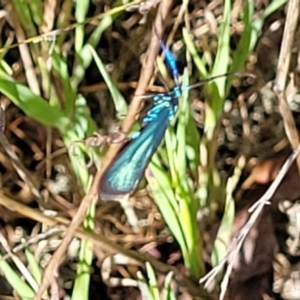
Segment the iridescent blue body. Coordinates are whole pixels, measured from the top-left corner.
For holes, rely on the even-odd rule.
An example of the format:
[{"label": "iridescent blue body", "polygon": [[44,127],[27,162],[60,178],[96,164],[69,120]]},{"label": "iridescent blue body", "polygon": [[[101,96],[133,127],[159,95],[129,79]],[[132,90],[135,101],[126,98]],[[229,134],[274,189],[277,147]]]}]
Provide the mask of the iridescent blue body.
[{"label": "iridescent blue body", "polygon": [[141,130],[133,135],[131,139],[124,146],[113,162],[104,173],[101,180],[99,188],[99,194],[102,200],[121,200],[126,195],[130,194],[137,186],[151,158],[156,151],[164,136],[166,130],[176,113],[178,102],[178,98],[173,98],[169,101],[165,101],[152,108],[147,115],[152,114],[155,116],[151,121],[147,119]]},{"label": "iridescent blue body", "polygon": [[176,113],[178,106],[178,99],[181,95],[181,87],[179,84],[179,75],[174,57],[168,48],[161,42],[161,47],[165,55],[166,62],[173,76],[176,86],[170,92],[158,94],[152,96],[153,102],[153,106],[142,120],[142,126],[141,130],[132,135],[131,139],[125,144],[112,163],[105,171],[102,176],[99,187],[99,194],[102,200],[120,200],[125,196],[133,192],[137,186],[149,162],[163,139],[165,132]]},{"label": "iridescent blue body", "polygon": [[167,64],[168,67],[172,73],[176,86],[179,86],[180,82],[179,81],[179,72],[178,70],[176,61],[172,53],[166,46],[162,41],[160,41],[160,45],[165,55],[165,60]]}]

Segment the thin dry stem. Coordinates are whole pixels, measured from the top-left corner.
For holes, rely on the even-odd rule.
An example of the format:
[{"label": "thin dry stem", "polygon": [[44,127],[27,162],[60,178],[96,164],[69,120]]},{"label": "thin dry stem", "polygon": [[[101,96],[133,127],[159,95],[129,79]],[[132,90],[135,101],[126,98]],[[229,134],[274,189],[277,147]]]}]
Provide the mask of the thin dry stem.
[{"label": "thin dry stem", "polygon": [[[299,10],[300,0],[289,0],[287,14],[284,31],[282,42],[277,70],[277,77],[276,75],[274,90],[279,100],[279,106],[280,110],[284,123],[285,131],[287,135],[289,141],[293,149],[296,149],[299,144],[299,138],[296,126],[289,106],[287,100],[287,94],[286,85],[292,51],[293,46],[295,41],[295,36],[299,15]],[[297,159],[298,171],[300,175],[300,155]]]},{"label": "thin dry stem", "polygon": [[14,29],[16,33],[16,37],[19,43],[19,47],[20,55],[22,59],[27,80],[29,86],[33,93],[37,94],[35,95],[40,95],[40,90],[39,85],[32,60],[28,46],[28,45],[20,43],[22,41],[26,39],[25,34],[18,20],[19,20],[14,8],[12,8],[10,4],[8,7],[8,11],[10,12],[11,16],[11,20],[13,20]]}]

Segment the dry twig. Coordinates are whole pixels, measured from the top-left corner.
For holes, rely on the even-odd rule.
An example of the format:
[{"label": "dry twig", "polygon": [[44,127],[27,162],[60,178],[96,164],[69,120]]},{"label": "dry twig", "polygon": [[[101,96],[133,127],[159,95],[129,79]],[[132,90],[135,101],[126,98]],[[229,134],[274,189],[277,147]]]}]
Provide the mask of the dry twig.
[{"label": "dry twig", "polygon": [[[295,40],[295,35],[298,22],[300,2],[299,0],[290,0],[288,4],[288,8],[285,25],[283,38],[281,48],[278,64],[277,71],[277,77],[276,75],[274,90],[279,100],[279,106],[280,110],[284,123],[285,131],[291,145],[293,149],[297,148],[299,144],[299,138],[296,126],[289,106],[287,100],[287,96],[286,83],[289,69],[292,50]],[[298,171],[300,175],[300,155],[297,159]]]}]

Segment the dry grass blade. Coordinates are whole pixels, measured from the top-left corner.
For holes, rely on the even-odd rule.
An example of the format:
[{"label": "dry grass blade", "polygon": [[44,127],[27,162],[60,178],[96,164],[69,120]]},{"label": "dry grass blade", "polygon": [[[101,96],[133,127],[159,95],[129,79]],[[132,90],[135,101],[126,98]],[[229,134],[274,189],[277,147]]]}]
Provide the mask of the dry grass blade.
[{"label": "dry grass blade", "polygon": [[5,112],[4,108],[0,105],[0,131],[2,135],[5,129]]},{"label": "dry grass blade", "polygon": [[[293,149],[295,149],[299,144],[299,138],[296,126],[289,106],[287,100],[287,94],[286,86],[287,78],[289,70],[292,51],[293,46],[295,41],[295,36],[296,30],[298,23],[299,14],[299,10],[300,0],[292,0],[289,1],[287,14],[282,42],[277,70],[277,75],[275,81],[275,85],[274,89],[277,96],[279,100],[279,106],[282,117],[284,121],[284,125],[286,134]],[[298,171],[300,172],[300,157],[297,158]]]},{"label": "dry grass blade", "polygon": [[19,20],[17,16],[16,15],[15,9],[10,9],[10,13],[16,35],[19,45],[19,51],[25,67],[25,72],[28,82],[29,85],[31,89],[36,95],[40,95],[40,90],[38,81],[34,68],[34,64],[33,64],[30,52],[29,46],[21,42],[25,40],[25,34],[19,22]]},{"label": "dry grass blade", "polygon": [[[45,232],[32,237],[28,240],[21,244],[15,247],[11,250],[11,253],[16,253],[30,246],[31,245],[35,244],[42,240],[45,240],[50,237],[61,235],[64,231],[63,227],[57,226],[53,228],[52,228]],[[9,253],[0,258],[0,263],[2,260],[6,260],[10,257],[10,253]]]}]

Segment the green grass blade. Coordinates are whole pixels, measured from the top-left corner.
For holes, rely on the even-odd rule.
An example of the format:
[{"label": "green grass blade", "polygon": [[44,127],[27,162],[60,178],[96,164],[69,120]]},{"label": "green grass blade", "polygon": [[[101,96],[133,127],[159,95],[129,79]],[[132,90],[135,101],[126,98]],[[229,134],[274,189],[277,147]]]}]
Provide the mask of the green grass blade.
[{"label": "green grass blade", "polygon": [[43,18],[43,14],[40,12],[43,12],[43,5],[44,5],[43,1],[39,0],[31,0],[30,2],[30,6],[29,4],[28,7],[31,13],[32,18],[34,21],[36,25],[41,26],[43,21],[42,16]]},{"label": "green grass blade", "polygon": [[[74,89],[72,88],[71,83],[71,79],[69,75],[68,67],[67,62],[67,56],[65,53],[61,53],[59,49],[58,51],[56,51],[52,54],[53,70],[54,75],[59,78],[59,80],[62,85],[63,93],[61,93],[59,101],[63,103],[63,105],[62,109],[64,112],[66,116],[70,116],[70,117],[74,114],[76,97],[76,93]],[[51,103],[53,100],[53,95],[51,98]]]},{"label": "green grass blade", "polygon": [[[79,23],[81,23],[86,19],[86,15],[88,11],[90,2],[89,0],[79,0],[81,1],[76,1],[75,9],[75,13],[76,21]],[[78,53],[81,51],[83,45],[85,34],[85,26],[77,26],[75,30],[75,43],[74,41],[75,48],[75,52]]]},{"label": "green grass blade", "polygon": [[33,299],[35,294],[33,290],[29,287],[29,285],[24,282],[21,278],[10,266],[5,260],[1,260],[0,263],[0,268],[4,276],[8,282],[21,298],[21,299],[26,300],[31,300]]},{"label": "green grass blade", "polygon": [[226,196],[224,213],[222,219],[217,235],[215,242],[214,247],[212,254],[212,265],[215,266],[225,257],[228,250],[228,246],[230,242],[230,238],[232,231],[232,226],[234,221],[235,215],[235,202],[233,197],[233,193],[240,179],[241,173],[242,175],[242,170],[245,164],[245,158],[242,156],[239,160],[232,176],[228,179],[226,187]]},{"label": "green grass blade", "polygon": [[26,249],[25,252],[26,257],[28,262],[28,266],[31,273],[33,277],[37,283],[38,284],[42,283],[41,282],[42,276],[42,272],[40,267],[33,254],[30,250]]},{"label": "green grass blade", "polygon": [[144,276],[143,276],[142,272],[138,271],[137,274],[138,282],[138,286],[141,293],[141,299],[154,300],[151,293],[149,289],[148,283]]},{"label": "green grass blade", "polygon": [[[79,255],[79,261],[77,269],[77,273],[72,294],[72,300],[88,300],[89,298],[90,273],[90,269],[93,257],[93,242],[86,240],[82,240]],[[94,231],[94,223],[96,203],[93,203],[89,210],[89,211],[84,221],[84,228],[88,231]]]},{"label": "green grass blade", "polygon": [[273,0],[265,9],[263,13],[260,17],[253,21],[252,26],[252,30],[250,47],[250,51],[253,51],[254,48],[257,43],[258,39],[261,34],[264,24],[265,20],[268,16],[274,12],[280,7],[287,3],[287,0]]},{"label": "green grass blade", "polygon": [[76,64],[73,70],[72,81],[72,85],[75,90],[78,86],[81,81],[84,77],[86,68],[90,65],[91,62],[93,57],[91,51],[90,52],[90,47],[95,48],[98,44],[99,43],[101,38],[104,31],[110,27],[115,19],[120,13],[121,12],[115,13],[117,14],[107,16],[102,19],[99,24],[94,30],[88,40],[86,44],[84,45],[79,53],[77,53],[77,61],[81,63]]},{"label": "green grass blade", "polygon": [[127,104],[124,98],[120,92],[118,90],[112,81],[109,75],[106,70],[104,65],[102,61],[94,49],[90,46],[89,45],[89,49],[92,54],[93,57],[99,70],[99,71],[104,79],[112,96],[115,106],[116,109],[119,115],[123,116],[127,114]]},{"label": "green grass blade", "polygon": [[[223,104],[225,96],[226,90],[225,91],[226,83],[226,77],[225,77],[214,80],[213,82],[207,84],[207,92],[209,100],[206,107],[205,122],[205,130],[208,140],[212,140],[214,131],[223,108]],[[211,76],[214,76],[226,73],[229,64],[230,44],[230,24],[231,0],[225,0],[224,7],[223,22],[220,27],[219,42],[218,49]]]},{"label": "green grass blade", "polygon": [[176,300],[176,297],[174,291],[172,290],[171,283],[173,275],[173,272],[169,272],[166,276],[165,278],[164,285],[163,300]]},{"label": "green grass blade", "polygon": [[152,299],[156,300],[160,300],[160,296],[158,286],[158,284],[154,270],[150,264],[151,263],[146,262],[146,270],[148,278],[149,286],[148,286],[150,294],[151,292]]},{"label": "green grass blade", "polygon": [[[178,121],[176,134],[176,138],[178,142],[177,149],[177,155],[178,159],[177,164],[178,165],[177,169],[179,173],[180,180],[186,181],[187,177],[187,167],[193,178],[193,179],[197,179],[198,175],[199,157],[199,152],[200,142],[199,133],[196,127],[194,119],[192,115],[190,106],[189,97],[189,91],[185,91],[180,99],[180,107],[178,117]],[[183,77],[183,84],[184,86],[188,85],[188,75],[186,71]]]},{"label": "green grass blade", "polygon": [[[244,25],[244,30],[241,37],[238,45],[236,50],[233,55],[232,62],[231,66],[230,67],[229,72],[236,71],[237,71],[243,68],[250,53],[251,49],[250,47],[252,31],[252,26],[254,10],[254,2],[250,0],[248,0],[245,5],[242,18]],[[231,81],[229,78],[228,83],[228,88],[229,86]]]},{"label": "green grass blade", "polygon": [[152,192],[156,201],[158,207],[164,217],[167,224],[176,239],[180,245],[184,244],[184,239],[182,229],[180,224],[180,220],[178,219],[177,212],[179,208],[177,203],[174,199],[174,194],[170,183],[167,177],[165,172],[157,159],[153,158],[149,166],[152,174],[147,176],[147,180],[150,186]]},{"label": "green grass blade", "polygon": [[198,71],[203,78],[206,78],[208,75],[205,65],[201,59],[193,42],[186,28],[183,28],[182,32],[184,41],[188,51],[190,53]]},{"label": "green grass blade", "polygon": [[[212,76],[223,74],[227,72],[230,60],[230,22],[231,4],[231,0],[225,0],[224,5],[223,21],[220,27],[218,51],[216,57],[211,75]],[[225,99],[225,91],[226,77],[222,77],[215,80],[214,83],[216,85],[220,99]],[[222,104],[218,106],[219,110],[223,103],[219,103]],[[220,111],[216,111],[216,113],[218,112]]]},{"label": "green grass blade", "polygon": [[4,94],[21,109],[23,110],[26,115],[35,119],[44,125],[53,127],[57,128],[61,130],[67,130],[69,123],[69,121],[59,109],[55,107],[49,105],[43,98],[32,93],[30,89],[24,85],[8,80],[0,79],[0,91]]},{"label": "green grass blade", "polygon": [[[179,113],[179,118],[185,120],[178,120],[178,124],[176,134],[171,127],[167,131],[165,140],[168,155],[169,169],[174,168],[171,172],[171,182],[160,163],[154,157],[150,165],[150,169],[154,176],[147,176],[148,181],[159,208],[170,230],[179,244],[182,252],[185,264],[193,278],[199,278],[204,271],[202,259],[199,255],[202,251],[202,245],[196,217],[197,203],[191,196],[187,182],[187,165],[178,163],[181,160],[186,160],[185,147],[185,132],[186,128],[180,122],[186,123],[186,115]],[[189,110],[189,105],[180,107],[180,111],[184,108],[185,110]],[[177,139],[176,136],[180,138],[180,143]],[[182,128],[184,132],[182,135]]]},{"label": "green grass blade", "polygon": [[30,6],[28,2],[23,0],[13,0],[14,6],[14,8],[16,11],[23,28],[26,33],[27,37],[32,37],[37,35],[37,32],[35,26],[34,26],[31,14],[29,7]]}]

